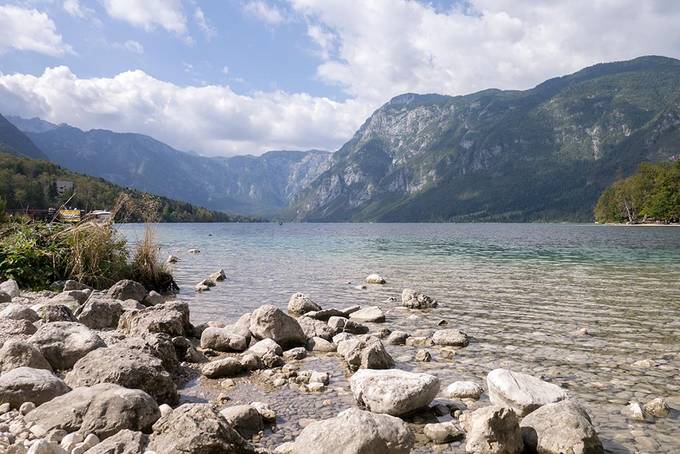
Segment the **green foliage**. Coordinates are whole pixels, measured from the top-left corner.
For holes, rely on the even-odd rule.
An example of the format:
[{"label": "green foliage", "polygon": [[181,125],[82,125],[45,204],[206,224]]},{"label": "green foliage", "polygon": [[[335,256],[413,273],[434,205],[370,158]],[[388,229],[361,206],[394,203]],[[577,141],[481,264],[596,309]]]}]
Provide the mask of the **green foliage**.
[{"label": "green foliage", "polygon": [[6,201],[2,198],[0,198],[0,224],[4,222],[5,222],[6,214],[5,209],[6,211]]},{"label": "green foliage", "polygon": [[642,163],[634,175],[616,182],[604,191],[597,202],[594,213],[596,221],[602,223],[636,223],[652,221],[659,221],[665,223],[680,222],[680,159],[673,163],[655,164]]}]

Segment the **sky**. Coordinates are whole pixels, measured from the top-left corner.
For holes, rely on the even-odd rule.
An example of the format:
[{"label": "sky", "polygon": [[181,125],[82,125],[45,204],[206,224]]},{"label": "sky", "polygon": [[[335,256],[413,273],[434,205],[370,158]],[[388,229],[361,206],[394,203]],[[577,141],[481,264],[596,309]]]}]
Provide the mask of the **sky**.
[{"label": "sky", "polygon": [[623,60],[651,54],[680,58],[680,1],[673,0],[143,0],[0,0],[0,113],[67,123],[85,130],[99,128],[148,134],[177,148],[212,156],[259,154],[271,149],[338,149],[373,112],[392,97],[407,92],[461,95],[488,88],[527,89],[551,77],[567,74],[600,62]]}]

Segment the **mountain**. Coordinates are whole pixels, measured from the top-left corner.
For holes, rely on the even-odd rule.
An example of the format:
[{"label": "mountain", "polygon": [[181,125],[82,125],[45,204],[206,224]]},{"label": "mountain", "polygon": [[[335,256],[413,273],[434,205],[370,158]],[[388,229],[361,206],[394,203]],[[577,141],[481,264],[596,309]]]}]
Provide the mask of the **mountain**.
[{"label": "mountain", "polygon": [[47,160],[48,158],[28,137],[9,121],[0,114],[0,151],[22,157],[37,159]]},{"label": "mountain", "polygon": [[177,150],[148,136],[129,133],[119,133],[101,129],[86,131],[64,124],[58,126],[39,120],[12,119],[48,156],[53,162],[75,171],[103,178],[117,184],[204,206],[215,210],[272,216],[289,204],[293,195],[303,189],[321,173],[327,169],[330,153],[314,150],[306,152],[294,151],[273,151],[258,157],[250,156],[241,156],[229,158],[210,158]]},{"label": "mountain", "polygon": [[464,96],[423,95],[407,94],[396,97],[377,110],[333,157],[329,168],[298,194],[286,213],[292,219],[311,221],[525,221],[559,220],[591,221],[593,207],[601,191],[616,179],[629,174],[643,161],[661,162],[680,157],[680,60],[651,56],[628,61],[595,65],[570,75],[549,80],[527,91],[487,90]]},{"label": "mountain", "polygon": [[37,117],[29,119],[25,119],[21,117],[6,115],[7,120],[14,124],[17,128],[25,133],[44,132],[54,129],[58,127],[57,125],[47,121],[41,119]]}]

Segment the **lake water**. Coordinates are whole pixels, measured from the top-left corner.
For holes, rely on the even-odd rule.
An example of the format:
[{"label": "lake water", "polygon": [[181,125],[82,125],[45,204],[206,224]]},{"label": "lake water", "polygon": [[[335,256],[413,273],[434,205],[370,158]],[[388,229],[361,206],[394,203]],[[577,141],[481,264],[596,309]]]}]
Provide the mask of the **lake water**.
[{"label": "lake water", "polygon": [[[412,358],[417,347],[389,347],[400,368],[430,372],[441,377],[443,387],[454,380],[470,379],[483,383],[487,373],[498,366],[526,372],[564,386],[587,407],[608,452],[625,453],[680,452],[680,420],[677,412],[655,422],[637,422],[629,418],[625,407],[630,400],[645,401],[664,396],[675,409],[680,409],[680,228],[542,224],[165,224],[156,227],[164,254],[174,254],[181,259],[173,272],[182,290],[178,298],[189,300],[193,322],[215,321],[234,322],[240,315],[266,303],[285,308],[291,294],[298,291],[308,294],[323,307],[344,307],[355,304],[380,306],[388,315],[383,326],[408,331],[435,329],[438,321],[446,319],[449,327],[462,329],[473,338],[471,345],[452,356],[436,347],[429,348],[435,361],[417,364]],[[441,308],[428,312],[408,311],[386,301],[406,287],[413,287],[438,299]],[[278,432],[282,439],[291,439],[299,429],[293,418],[328,416],[318,406],[297,408],[292,404],[282,410],[290,423]],[[221,267],[227,272],[228,280],[207,293],[195,294],[194,285]],[[354,289],[373,271],[388,279],[388,285]],[[333,382],[339,390],[347,385],[338,360],[334,358]],[[347,393],[332,394],[333,412],[352,403]],[[119,228],[133,241],[141,237],[143,225],[123,225]],[[461,453],[461,444],[451,444],[445,450]],[[651,360],[652,365],[633,366],[638,360]],[[187,254],[189,248],[200,248],[201,254]],[[590,335],[578,333],[584,327]]]}]

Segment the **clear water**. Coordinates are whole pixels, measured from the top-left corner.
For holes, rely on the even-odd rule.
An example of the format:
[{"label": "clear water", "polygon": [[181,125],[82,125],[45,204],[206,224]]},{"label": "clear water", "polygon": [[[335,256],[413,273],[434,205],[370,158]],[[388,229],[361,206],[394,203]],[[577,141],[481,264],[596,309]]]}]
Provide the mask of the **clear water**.
[{"label": "clear water", "polygon": [[[587,406],[608,452],[680,452],[680,421],[676,410],[670,417],[651,422],[635,422],[627,416],[626,405],[630,400],[646,401],[662,396],[680,410],[680,228],[545,224],[255,224],[163,224],[156,228],[164,253],[181,257],[173,272],[182,290],[178,298],[189,300],[194,323],[211,320],[230,322],[264,303],[285,307],[291,294],[299,290],[310,295],[323,307],[343,307],[353,304],[380,306],[387,314],[386,327],[411,331],[434,328],[441,318],[472,336],[473,343],[450,358],[432,346],[433,363],[417,363],[408,358],[418,349],[398,346],[390,350],[402,367],[437,374],[445,385],[456,379],[471,379],[483,382],[487,372],[496,367],[506,367],[540,376],[562,385]],[[391,296],[398,297],[404,287],[414,287],[440,300],[441,308],[429,312],[407,311],[385,301]],[[229,280],[204,294],[195,294],[193,285],[222,267]],[[371,272],[378,272],[389,281],[386,286],[369,286],[367,290],[354,289]],[[119,229],[133,241],[141,237],[143,225],[122,225]],[[634,367],[633,362],[647,358],[655,363],[652,368]],[[201,254],[187,254],[189,248],[200,248]],[[451,445],[450,452],[459,452],[460,446]],[[342,374],[338,373],[338,385],[344,385]],[[591,335],[577,334],[584,327]],[[339,402],[348,402],[346,397],[336,396]]]}]

